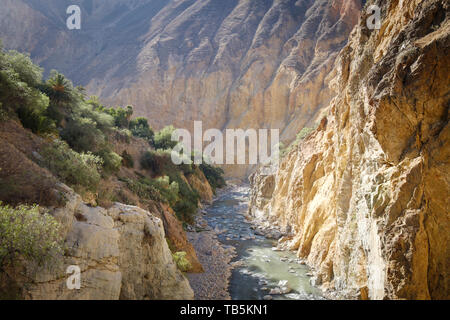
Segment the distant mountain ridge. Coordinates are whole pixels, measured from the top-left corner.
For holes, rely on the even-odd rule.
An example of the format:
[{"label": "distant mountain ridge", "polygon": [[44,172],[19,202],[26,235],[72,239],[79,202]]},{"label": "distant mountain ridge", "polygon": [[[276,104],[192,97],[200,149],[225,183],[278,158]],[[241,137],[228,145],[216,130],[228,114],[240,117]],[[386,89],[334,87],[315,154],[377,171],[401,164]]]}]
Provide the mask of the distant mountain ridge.
[{"label": "distant mountain ridge", "polygon": [[[328,88],[328,77],[338,53],[346,43],[349,33],[358,20],[362,0],[234,0],[230,1],[200,0],[157,1],[153,0],[70,1],[66,0],[4,0],[5,10],[0,11],[0,35],[6,47],[30,52],[33,59],[47,70],[57,69],[79,84],[86,86],[89,93],[99,95],[105,103],[116,105],[132,104],[137,114],[148,117],[151,124],[158,129],[168,124],[190,128],[194,120],[202,120],[205,128],[280,128],[283,141],[291,141],[304,126],[312,126],[320,120],[321,112],[334,95]],[[72,4],[79,4],[82,10],[82,29],[69,31],[65,26],[66,8]]]}]

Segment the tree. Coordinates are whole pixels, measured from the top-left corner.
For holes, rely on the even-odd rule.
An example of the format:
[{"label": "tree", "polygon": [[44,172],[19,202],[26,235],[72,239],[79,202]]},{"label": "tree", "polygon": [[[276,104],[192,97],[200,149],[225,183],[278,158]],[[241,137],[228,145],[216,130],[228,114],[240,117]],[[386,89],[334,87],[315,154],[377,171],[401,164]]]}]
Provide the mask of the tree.
[{"label": "tree", "polygon": [[154,140],[154,148],[156,149],[169,150],[174,148],[178,143],[177,141],[172,141],[172,133],[174,132],[175,128],[172,126],[167,126],[164,128],[155,135]]},{"label": "tree", "polygon": [[80,93],[78,94],[74,91],[72,83],[62,74],[54,70],[52,70],[49,78],[45,84],[41,86],[41,90],[50,98],[50,102],[47,114],[53,119],[56,120],[58,125],[65,126],[66,121],[72,112],[74,107],[81,99],[78,99],[83,95]]},{"label": "tree", "polygon": [[73,86],[71,82],[67,79],[66,79],[64,75],[52,69],[50,78],[47,81],[47,88],[46,93],[51,100],[51,101],[55,103],[59,106],[63,105],[63,104],[71,102],[74,97]]},{"label": "tree", "polygon": [[29,56],[21,54],[15,51],[4,52],[0,46],[0,102],[4,108],[16,111],[20,108],[29,108],[34,110],[39,113],[44,112],[48,106],[49,102],[48,98],[37,89],[42,80],[42,74],[43,70],[37,66],[33,64]]},{"label": "tree", "polygon": [[[132,106],[128,106],[125,108],[118,107],[117,109],[113,108],[106,109],[101,106],[100,105],[100,109],[109,114],[114,118],[114,125],[119,128],[123,128],[128,129],[131,118],[133,114],[133,110]],[[96,103],[95,99],[94,101],[90,103]]]},{"label": "tree", "polygon": [[130,121],[129,128],[132,133],[134,136],[142,138],[146,140],[151,144],[153,144],[154,138],[154,131],[150,127],[147,119],[142,117],[137,118]]}]

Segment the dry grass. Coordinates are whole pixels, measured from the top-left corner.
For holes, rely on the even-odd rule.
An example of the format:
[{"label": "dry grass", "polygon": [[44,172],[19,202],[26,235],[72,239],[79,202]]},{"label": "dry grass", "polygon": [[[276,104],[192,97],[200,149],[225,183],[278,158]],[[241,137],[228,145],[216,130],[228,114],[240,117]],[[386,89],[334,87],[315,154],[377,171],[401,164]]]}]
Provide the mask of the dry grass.
[{"label": "dry grass", "polygon": [[44,206],[59,206],[63,204],[63,200],[59,194],[56,187],[57,181],[50,172],[39,166],[30,159],[33,155],[33,151],[36,151],[46,142],[12,121],[0,123],[0,200],[11,205],[24,204],[31,204],[38,203]]}]

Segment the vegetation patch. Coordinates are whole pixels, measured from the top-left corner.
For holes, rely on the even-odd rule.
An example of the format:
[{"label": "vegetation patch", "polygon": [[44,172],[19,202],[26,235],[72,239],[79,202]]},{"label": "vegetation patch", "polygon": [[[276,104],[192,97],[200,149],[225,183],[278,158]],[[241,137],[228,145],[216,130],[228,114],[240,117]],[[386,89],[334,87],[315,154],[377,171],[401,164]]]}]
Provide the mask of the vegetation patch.
[{"label": "vegetation patch", "polygon": [[300,143],[302,141],[310,135],[317,127],[316,125],[314,128],[309,127],[305,127],[296,135],[296,139],[286,148],[280,147],[280,156],[283,157],[289,153],[297,147]]},{"label": "vegetation patch", "polygon": [[186,255],[187,255],[186,252],[182,251],[181,252],[177,252],[173,254],[172,254],[174,261],[176,264],[179,270],[183,272],[188,272],[192,267],[191,263],[187,260]]},{"label": "vegetation patch", "polygon": [[[146,177],[137,177],[134,173],[123,179],[129,190],[124,190],[124,196],[128,192],[142,199],[163,202],[171,206],[180,220],[185,223],[193,223],[200,199],[197,191],[190,186],[185,177],[195,173],[196,167],[191,164],[174,165],[171,158],[171,151],[178,143],[171,138],[175,128],[168,126],[155,133],[146,118],[140,117],[133,119],[133,107],[104,107],[96,96],[86,98],[84,87],[74,87],[71,81],[59,72],[52,70],[47,80],[42,79],[43,69],[33,64],[29,56],[13,51],[6,52],[0,45],[0,118],[6,118],[10,115],[20,120],[23,126],[52,141],[40,149],[40,153],[32,160],[38,165],[46,168],[58,179],[74,188],[78,192],[88,191],[96,196],[95,201],[110,203],[121,196],[112,188],[99,188],[100,181],[114,180],[122,166],[134,168],[134,159],[125,151],[120,155],[114,152],[112,143],[117,142],[130,143],[132,135],[147,141],[152,149],[144,153],[140,159],[142,167],[151,173]],[[202,164],[201,168],[214,190],[224,185],[223,170]],[[3,180],[0,184],[0,188],[11,190],[11,181]]]},{"label": "vegetation patch", "polygon": [[122,159],[122,165],[128,168],[133,168],[134,166],[134,160],[132,156],[125,150],[124,150],[121,155]]},{"label": "vegetation patch", "polygon": [[201,169],[212,188],[215,194],[217,188],[221,188],[226,186],[226,183],[223,177],[224,172],[223,169],[204,163],[199,165],[200,171]]},{"label": "vegetation patch", "polygon": [[47,168],[64,182],[69,185],[75,187],[81,187],[89,191],[95,192],[96,191],[101,178],[100,172],[99,171],[103,164],[103,160],[99,157],[91,153],[79,153],[71,149],[64,141],[57,140],[42,150],[42,156],[41,165]]},{"label": "vegetation patch", "polygon": [[62,242],[62,238],[60,230],[60,224],[50,215],[46,213],[41,213],[38,206],[26,206],[22,205],[15,208],[5,205],[0,202],[0,272],[4,272],[6,268],[12,266],[21,259],[41,265],[50,262],[55,257],[63,252]]}]

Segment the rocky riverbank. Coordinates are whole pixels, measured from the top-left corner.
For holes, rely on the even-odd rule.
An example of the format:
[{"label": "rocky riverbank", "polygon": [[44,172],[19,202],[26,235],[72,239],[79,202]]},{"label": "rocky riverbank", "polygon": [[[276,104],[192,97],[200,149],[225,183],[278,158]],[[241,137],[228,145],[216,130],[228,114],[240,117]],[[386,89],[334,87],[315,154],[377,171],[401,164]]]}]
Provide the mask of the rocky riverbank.
[{"label": "rocky riverbank", "polygon": [[188,234],[189,240],[195,248],[199,259],[205,269],[205,273],[188,275],[191,286],[195,293],[195,298],[200,300],[219,299],[265,300],[280,299],[302,300],[307,299],[323,299],[320,291],[311,284],[311,271],[302,260],[298,259],[293,252],[278,249],[276,240],[284,237],[285,233],[272,226],[252,224],[247,214],[249,194],[249,188],[235,185],[231,185],[219,193],[211,206],[207,207],[196,221],[196,225]]},{"label": "rocky riverbank", "polygon": [[195,295],[195,300],[230,300],[231,298],[228,291],[229,281],[231,274],[232,266],[230,263],[235,255],[235,251],[233,247],[229,246],[223,246],[219,241],[216,233],[212,230],[199,232],[189,232],[187,237],[196,250],[198,258],[204,269],[203,273],[188,274],[188,279]]}]

